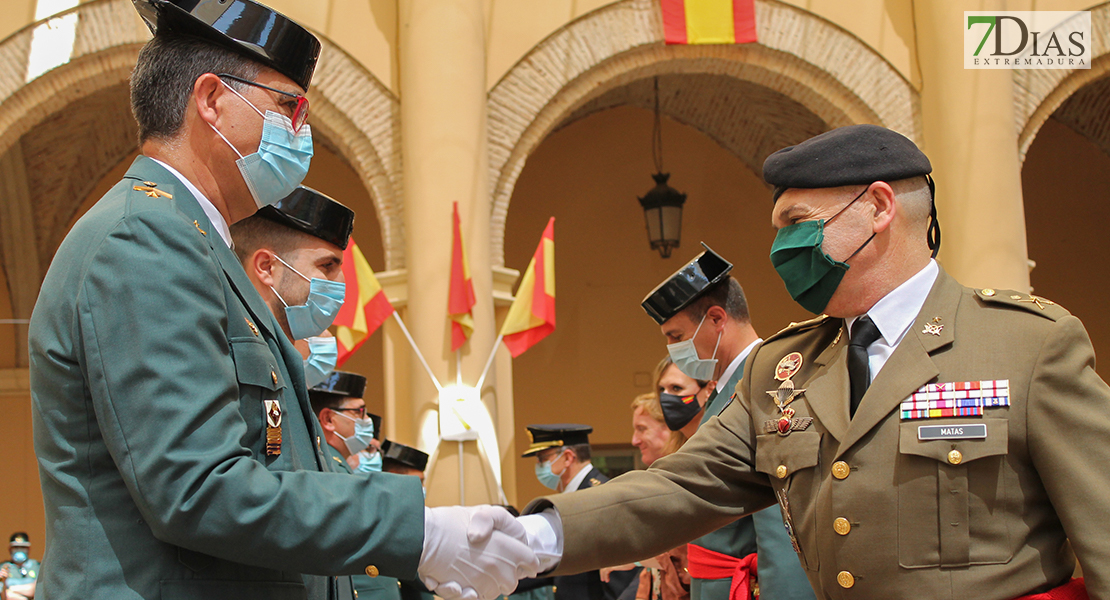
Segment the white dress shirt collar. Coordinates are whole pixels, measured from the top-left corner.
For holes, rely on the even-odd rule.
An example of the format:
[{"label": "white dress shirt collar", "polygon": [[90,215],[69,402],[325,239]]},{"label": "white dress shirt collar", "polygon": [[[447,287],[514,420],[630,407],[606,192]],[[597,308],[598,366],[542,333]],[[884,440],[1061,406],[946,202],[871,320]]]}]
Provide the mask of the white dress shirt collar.
[{"label": "white dress shirt collar", "polygon": [[233,244],[228,225],[222,215],[216,208],[196,186],[170,165],[156,158],[150,158],[154,161],[174,175],[190,192],[194,197],[222,239],[229,248],[233,248]]},{"label": "white dress shirt collar", "polygon": [[[939,266],[932,258],[927,265],[916,274],[900,285],[881,299],[866,313],[877,326],[885,344],[893,348],[898,345],[921,310],[930,291],[939,273]],[[851,317],[847,324],[850,333],[852,325],[858,317]]]},{"label": "white dress shirt collar", "polygon": [[590,461],[585,462],[580,470],[568,483],[568,484],[562,493],[569,493],[578,490],[581,484],[592,469],[592,465]]},{"label": "white dress shirt collar", "polygon": [[757,344],[763,341],[761,337],[750,344],[735,357],[722,374],[718,382],[719,384],[723,385],[730,380],[730,379],[752,350]]}]

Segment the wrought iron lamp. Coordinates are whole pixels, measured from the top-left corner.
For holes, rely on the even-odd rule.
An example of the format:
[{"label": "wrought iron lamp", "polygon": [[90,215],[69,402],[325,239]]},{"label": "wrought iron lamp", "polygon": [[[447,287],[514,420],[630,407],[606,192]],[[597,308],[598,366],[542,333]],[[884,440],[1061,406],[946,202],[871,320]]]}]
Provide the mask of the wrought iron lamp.
[{"label": "wrought iron lamp", "polygon": [[669,258],[673,249],[680,247],[682,215],[683,206],[686,200],[686,195],[679,192],[667,184],[670,174],[663,172],[661,126],[659,100],[658,77],[654,78],[654,117],[652,147],[653,160],[656,172],[652,177],[657,184],[643,196],[638,199],[644,211],[647,232],[651,249],[658,250],[663,258]]}]

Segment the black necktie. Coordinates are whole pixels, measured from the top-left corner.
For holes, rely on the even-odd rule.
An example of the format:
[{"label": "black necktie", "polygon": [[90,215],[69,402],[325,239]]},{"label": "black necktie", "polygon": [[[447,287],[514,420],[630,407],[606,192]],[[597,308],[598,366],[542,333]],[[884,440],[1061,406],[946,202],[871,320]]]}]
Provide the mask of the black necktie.
[{"label": "black necktie", "polygon": [[871,378],[868,360],[867,348],[881,336],[877,327],[869,317],[865,315],[855,321],[851,329],[848,350],[848,369],[850,380],[850,415],[853,417],[864,395],[870,384]]}]

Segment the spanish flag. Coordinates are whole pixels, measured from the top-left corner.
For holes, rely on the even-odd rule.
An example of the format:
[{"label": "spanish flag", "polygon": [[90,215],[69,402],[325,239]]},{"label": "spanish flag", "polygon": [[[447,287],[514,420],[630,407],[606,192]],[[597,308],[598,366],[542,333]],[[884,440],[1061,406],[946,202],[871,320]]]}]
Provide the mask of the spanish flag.
[{"label": "spanish flag", "polygon": [[539,244],[516,292],[516,297],[502,326],[500,334],[514,359],[555,330],[555,280],[554,257],[554,217],[552,217],[545,228]]},{"label": "spanish flag", "polygon": [[457,202],[455,202],[453,212],[453,233],[450,280],[448,306],[448,315],[451,322],[451,350],[456,351],[464,344],[474,330],[474,323],[471,311],[476,302],[472,280],[467,261],[461,233]]},{"label": "spanish flag", "polygon": [[757,42],[754,0],[661,0],[665,38],[666,44],[735,44]]},{"label": "spanish flag", "polygon": [[336,327],[338,350],[337,366],[342,365],[388,317],[394,313],[394,309],[357,244],[351,239],[344,253],[342,268],[345,279],[345,295],[344,302],[333,323]]}]

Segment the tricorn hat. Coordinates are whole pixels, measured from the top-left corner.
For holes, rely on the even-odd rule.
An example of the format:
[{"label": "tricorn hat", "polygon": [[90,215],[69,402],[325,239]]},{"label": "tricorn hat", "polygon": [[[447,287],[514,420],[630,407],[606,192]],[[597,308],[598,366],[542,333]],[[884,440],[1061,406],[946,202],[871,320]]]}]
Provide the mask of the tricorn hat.
[{"label": "tricorn hat", "polygon": [[258,211],[257,215],[277,223],[307,233],[345,250],[353,230],[354,211],[324,194],[302,185],[275,204],[266,206]]},{"label": "tricorn hat", "polygon": [[321,45],[317,38],[300,25],[268,7],[251,0],[133,0],[134,5],[153,34],[168,33],[195,36],[246,56],[283,74],[307,91],[320,53]]},{"label": "tricorn hat", "polygon": [[429,458],[428,454],[415,448],[389,440],[382,441],[380,450],[383,460],[392,460],[422,472],[426,469]]},{"label": "tricorn hat", "polygon": [[703,242],[704,251],[673,274],[649,293],[641,303],[645,311],[660,325],[676,315],[700,297],[715,284],[725,279],[731,271],[733,265],[714,252]]}]

